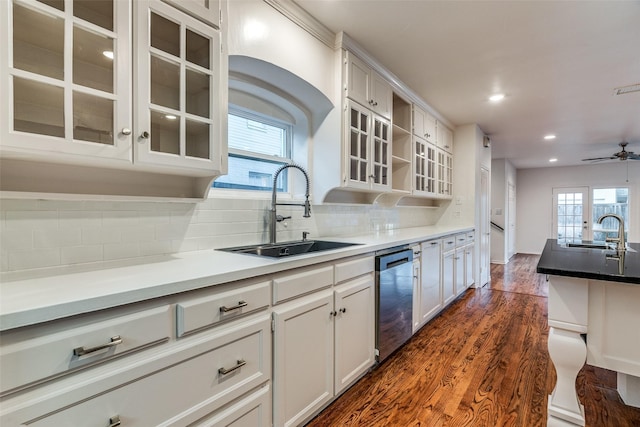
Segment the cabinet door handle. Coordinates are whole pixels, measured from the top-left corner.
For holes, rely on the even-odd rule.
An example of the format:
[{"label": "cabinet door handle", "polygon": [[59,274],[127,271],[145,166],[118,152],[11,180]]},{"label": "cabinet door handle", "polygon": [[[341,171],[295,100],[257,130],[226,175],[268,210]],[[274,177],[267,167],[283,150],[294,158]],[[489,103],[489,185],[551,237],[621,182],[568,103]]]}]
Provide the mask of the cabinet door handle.
[{"label": "cabinet door handle", "polygon": [[98,351],[104,349],[116,346],[123,343],[123,339],[118,335],[117,335],[110,338],[110,342],[109,343],[89,348],[85,348],[84,346],[73,349],[74,356],[81,356]]},{"label": "cabinet door handle", "polygon": [[337,312],[335,311],[331,311],[330,313],[330,317],[337,316]]},{"label": "cabinet door handle", "polygon": [[140,139],[148,139],[150,135],[149,132],[145,131],[143,131],[140,135]]},{"label": "cabinet door handle", "polygon": [[121,421],[119,415],[114,415],[114,416],[109,418],[109,427],[116,427],[121,425]]},{"label": "cabinet door handle", "polygon": [[218,373],[221,375],[226,375],[237,370],[238,369],[246,365],[246,361],[241,359],[237,360],[237,364],[234,367],[227,369],[223,367],[218,369]]},{"label": "cabinet door handle", "polygon": [[421,255],[421,251],[418,251],[414,252],[415,257],[416,256],[420,256]]},{"label": "cabinet door handle", "polygon": [[230,311],[237,310],[241,308],[245,307],[249,304],[245,301],[239,301],[237,305],[235,306],[230,307],[222,306],[220,308],[220,312],[225,313],[229,312]]},{"label": "cabinet door handle", "polygon": [[339,311],[339,312],[344,313],[346,313],[346,308],[341,308]]},{"label": "cabinet door handle", "polygon": [[132,133],[131,129],[127,128],[123,128],[121,131],[122,134],[127,136],[131,134]]}]

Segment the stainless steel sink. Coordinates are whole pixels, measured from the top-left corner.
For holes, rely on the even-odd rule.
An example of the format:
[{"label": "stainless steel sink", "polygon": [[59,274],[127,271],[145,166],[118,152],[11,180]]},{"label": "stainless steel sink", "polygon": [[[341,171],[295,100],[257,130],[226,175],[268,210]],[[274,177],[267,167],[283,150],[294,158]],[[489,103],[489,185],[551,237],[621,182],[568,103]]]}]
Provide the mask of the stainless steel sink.
[{"label": "stainless steel sink", "polygon": [[564,245],[567,247],[583,248],[598,249],[603,249],[607,250],[609,249],[613,249],[612,246],[602,243],[575,243],[569,242]]},{"label": "stainless steel sink", "polygon": [[236,247],[217,249],[223,251],[232,252],[255,255],[266,257],[278,258],[336,249],[357,245],[358,243],[339,242],[315,240],[306,240],[304,241],[298,241],[284,242],[272,244],[264,244]]}]

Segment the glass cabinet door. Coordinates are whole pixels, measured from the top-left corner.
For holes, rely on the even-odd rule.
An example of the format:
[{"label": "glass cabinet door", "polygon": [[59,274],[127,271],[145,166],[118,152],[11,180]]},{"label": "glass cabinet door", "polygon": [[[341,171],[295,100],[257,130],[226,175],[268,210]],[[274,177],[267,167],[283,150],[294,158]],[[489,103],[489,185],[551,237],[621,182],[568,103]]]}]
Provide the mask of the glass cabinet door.
[{"label": "glass cabinet door", "polygon": [[9,113],[3,145],[46,152],[82,154],[131,160],[131,124],[130,56],[129,18],[131,11],[130,2],[114,0],[46,0],[34,1],[10,0],[2,3],[3,19],[10,43],[2,43],[2,90],[10,96],[5,98]]},{"label": "glass cabinet door", "polygon": [[391,156],[390,152],[391,146],[391,142],[390,123],[384,119],[374,115],[373,118],[372,152],[371,166],[372,172],[370,176],[372,187],[381,190],[389,189],[391,185],[389,173]]},{"label": "glass cabinet door", "polygon": [[346,138],[347,138],[347,173],[348,181],[347,185],[354,187],[365,188],[369,188],[369,160],[370,156],[369,149],[370,127],[370,111],[354,103],[349,102],[347,106],[346,119],[348,126]]},{"label": "glass cabinet door", "polygon": [[220,36],[219,31],[159,1],[150,0],[135,2],[138,29],[136,46],[139,50],[136,56],[136,80],[138,84],[136,92],[136,110],[139,114],[136,120],[135,152],[136,162],[182,166],[198,169],[211,170],[220,167],[220,126],[220,101],[218,91],[220,79]]}]

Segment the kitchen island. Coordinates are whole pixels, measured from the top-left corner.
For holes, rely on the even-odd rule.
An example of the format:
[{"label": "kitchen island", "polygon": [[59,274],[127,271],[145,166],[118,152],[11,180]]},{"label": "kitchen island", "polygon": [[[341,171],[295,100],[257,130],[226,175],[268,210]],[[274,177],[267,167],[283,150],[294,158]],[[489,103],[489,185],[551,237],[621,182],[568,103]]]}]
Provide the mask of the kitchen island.
[{"label": "kitchen island", "polygon": [[548,239],[537,267],[537,272],[548,275],[549,286],[548,315],[550,329],[548,345],[549,353],[557,374],[557,383],[549,399],[548,412],[548,426],[585,426],[584,410],[578,399],[575,387],[576,376],[586,361],[592,365],[616,371],[618,392],[627,405],[640,407],[640,244],[630,242],[624,252],[590,242],[566,243]]}]

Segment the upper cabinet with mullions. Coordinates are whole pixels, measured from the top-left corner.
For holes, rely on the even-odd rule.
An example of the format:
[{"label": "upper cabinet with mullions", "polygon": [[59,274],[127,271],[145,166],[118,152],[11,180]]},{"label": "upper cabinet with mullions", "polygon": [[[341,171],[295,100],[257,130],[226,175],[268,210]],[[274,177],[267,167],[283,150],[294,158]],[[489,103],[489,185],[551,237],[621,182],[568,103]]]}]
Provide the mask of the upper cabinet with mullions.
[{"label": "upper cabinet with mullions", "polygon": [[[11,0],[0,3],[0,17],[6,42],[0,46],[0,90],[5,93],[1,127],[0,152],[5,159],[19,158],[30,161],[145,171],[196,177],[217,176],[226,169],[226,105],[227,75],[223,33],[219,28],[222,2],[183,1],[179,10],[160,0],[110,0],[100,1],[78,0]],[[205,5],[211,6],[205,19],[185,12],[201,10]]]}]

